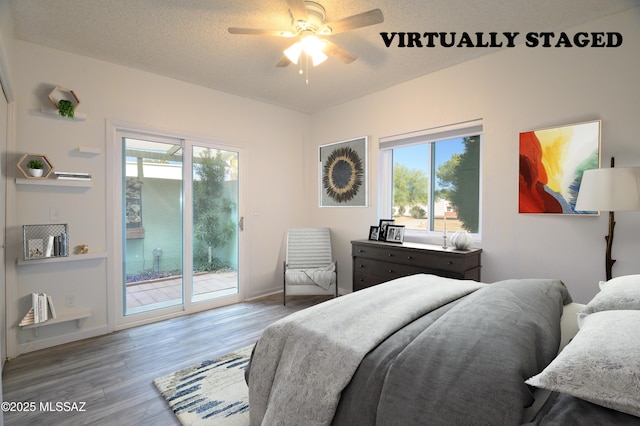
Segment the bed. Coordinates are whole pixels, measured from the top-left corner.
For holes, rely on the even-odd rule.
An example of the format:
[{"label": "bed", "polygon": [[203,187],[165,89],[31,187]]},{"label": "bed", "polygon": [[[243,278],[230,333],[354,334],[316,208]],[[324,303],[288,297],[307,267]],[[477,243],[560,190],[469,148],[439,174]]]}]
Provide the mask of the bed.
[{"label": "bed", "polygon": [[[418,274],[385,283],[326,302],[288,316],[267,328],[256,345],[247,373],[251,424],[284,425],[513,425],[584,424],[640,424],[640,304],[640,277],[603,284],[603,290],[587,305],[574,304],[565,286],[556,279],[516,279],[489,284]],[[616,338],[616,330],[624,332]]]}]

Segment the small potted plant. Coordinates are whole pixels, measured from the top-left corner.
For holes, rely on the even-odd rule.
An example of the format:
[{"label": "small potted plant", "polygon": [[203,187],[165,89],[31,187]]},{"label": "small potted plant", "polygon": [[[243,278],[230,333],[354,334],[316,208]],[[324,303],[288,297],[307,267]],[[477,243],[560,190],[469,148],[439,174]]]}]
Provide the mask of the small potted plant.
[{"label": "small potted plant", "polygon": [[57,108],[60,115],[60,116],[65,117],[74,118],[74,108],[75,110],[74,104],[69,100],[63,99],[58,102]]},{"label": "small potted plant", "polygon": [[31,159],[27,164],[27,168],[30,176],[35,177],[42,177],[43,175],[43,170],[44,166],[42,162],[38,159]]}]

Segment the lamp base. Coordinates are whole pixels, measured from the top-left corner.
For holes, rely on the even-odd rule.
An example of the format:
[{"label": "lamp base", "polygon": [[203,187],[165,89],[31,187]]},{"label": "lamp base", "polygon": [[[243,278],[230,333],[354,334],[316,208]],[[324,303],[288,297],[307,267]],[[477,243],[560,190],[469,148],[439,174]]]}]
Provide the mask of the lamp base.
[{"label": "lamp base", "polygon": [[606,281],[612,279],[612,267],[616,260],[612,258],[612,247],[614,235],[615,221],[615,216],[613,211],[609,211],[609,223],[608,234],[605,238],[606,244],[605,261]]}]

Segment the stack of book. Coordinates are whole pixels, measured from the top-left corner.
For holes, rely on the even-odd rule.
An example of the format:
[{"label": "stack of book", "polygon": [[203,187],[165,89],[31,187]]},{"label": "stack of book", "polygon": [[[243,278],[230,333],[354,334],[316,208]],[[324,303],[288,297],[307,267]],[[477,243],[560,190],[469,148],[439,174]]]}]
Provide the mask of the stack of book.
[{"label": "stack of book", "polygon": [[55,236],[51,235],[48,237],[47,244],[45,251],[45,257],[51,257],[68,256],[68,245],[67,234],[63,232],[59,235]]},{"label": "stack of book", "polygon": [[20,321],[19,325],[22,326],[41,323],[50,319],[54,319],[57,317],[51,296],[44,293],[32,293],[32,306],[24,318]]},{"label": "stack of book", "polygon": [[87,173],[75,172],[54,172],[56,179],[65,180],[91,180],[91,175]]}]

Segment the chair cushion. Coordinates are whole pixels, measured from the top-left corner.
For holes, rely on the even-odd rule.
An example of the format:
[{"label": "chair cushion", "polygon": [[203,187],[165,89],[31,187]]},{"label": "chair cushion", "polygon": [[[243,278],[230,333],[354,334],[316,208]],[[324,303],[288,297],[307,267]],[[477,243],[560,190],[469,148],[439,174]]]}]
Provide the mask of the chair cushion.
[{"label": "chair cushion", "polygon": [[326,290],[333,284],[336,282],[335,262],[323,267],[303,269],[286,269],[285,274],[285,283],[288,285],[305,285],[314,284],[319,286]]}]

